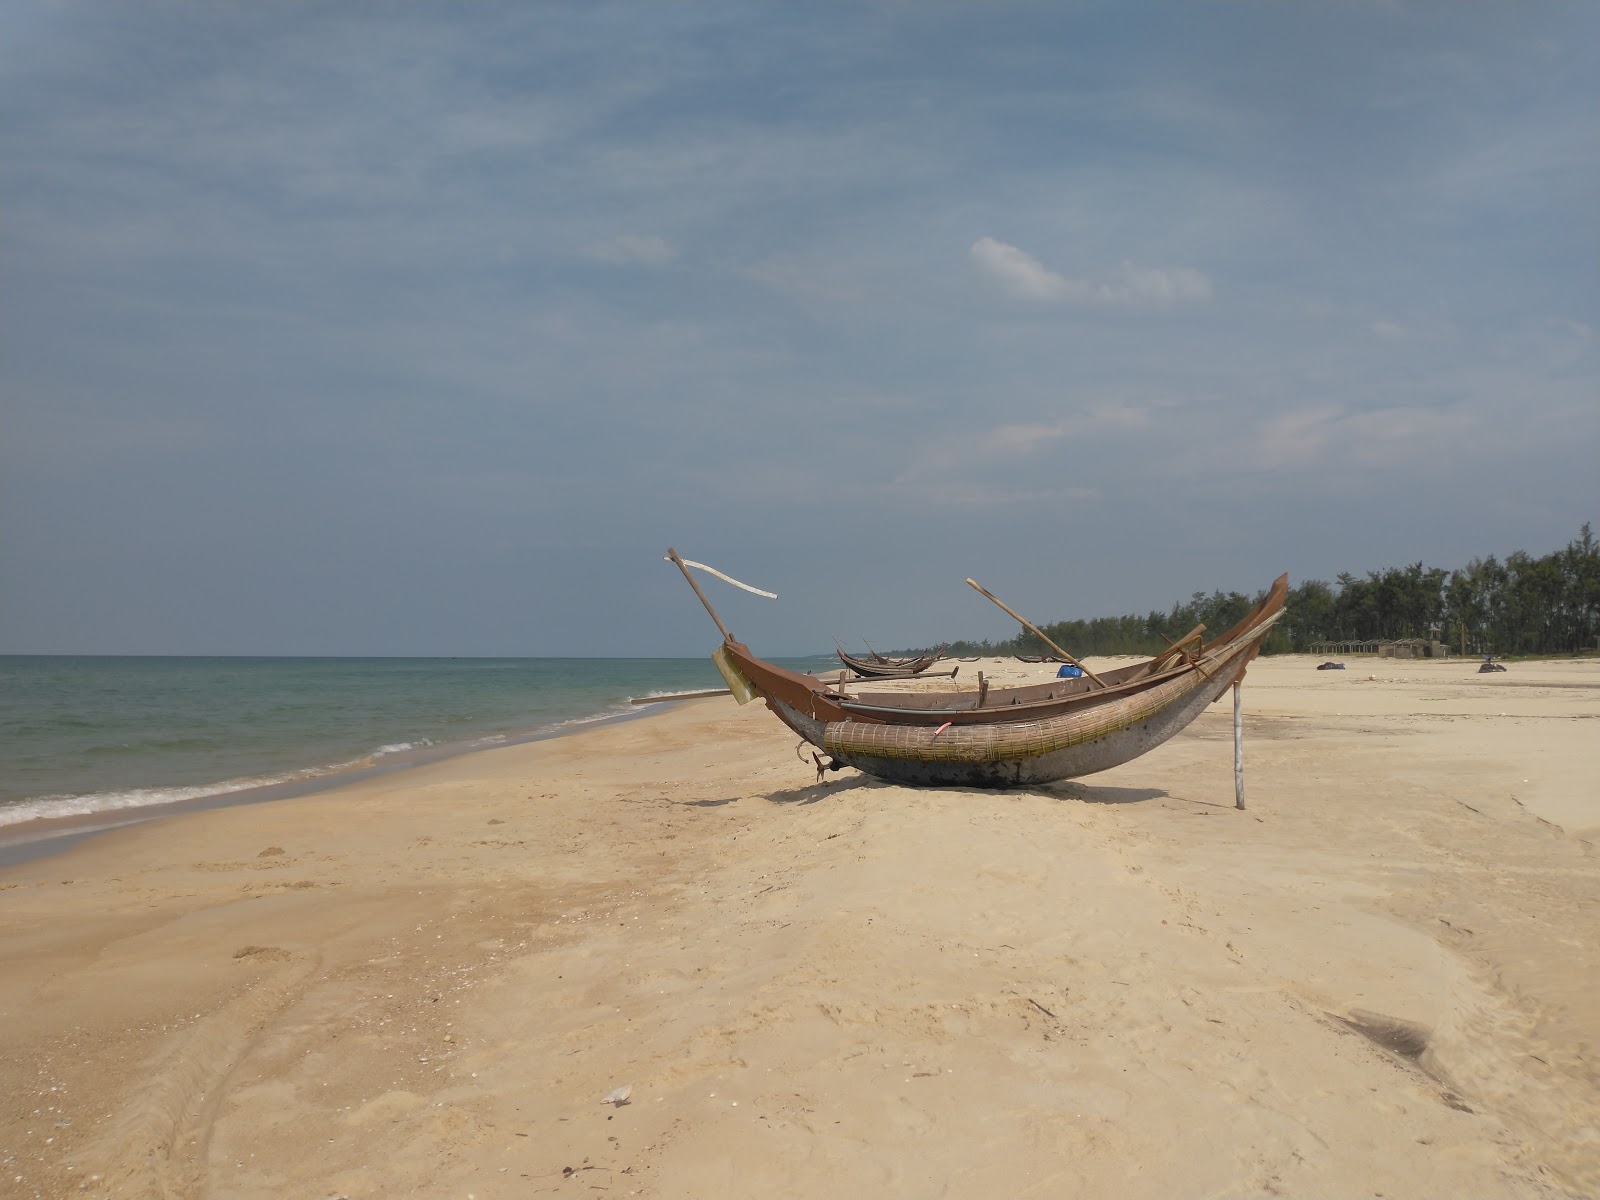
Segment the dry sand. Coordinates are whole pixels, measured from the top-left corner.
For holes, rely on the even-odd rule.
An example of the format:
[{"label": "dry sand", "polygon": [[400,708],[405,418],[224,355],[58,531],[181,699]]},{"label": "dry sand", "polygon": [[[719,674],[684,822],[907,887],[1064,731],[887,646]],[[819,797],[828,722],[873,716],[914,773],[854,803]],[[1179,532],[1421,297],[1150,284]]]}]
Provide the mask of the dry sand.
[{"label": "dry sand", "polygon": [[[1296,657],[1258,661],[1246,682],[1248,811],[1234,810],[1229,700],[1146,758],[1084,781],[1011,793],[896,788],[846,771],[822,786],[763,707],[709,699],[551,742],[493,750],[306,798],[174,817],[101,835],[60,855],[0,871],[0,1195],[239,1198],[620,1196],[677,1197],[1524,1197],[1600,1195],[1600,862],[1600,663],[1514,664],[1506,675],[1476,676],[1472,664],[1351,660],[1342,674]],[[600,1102],[621,1084],[633,1087],[625,1105]]]}]

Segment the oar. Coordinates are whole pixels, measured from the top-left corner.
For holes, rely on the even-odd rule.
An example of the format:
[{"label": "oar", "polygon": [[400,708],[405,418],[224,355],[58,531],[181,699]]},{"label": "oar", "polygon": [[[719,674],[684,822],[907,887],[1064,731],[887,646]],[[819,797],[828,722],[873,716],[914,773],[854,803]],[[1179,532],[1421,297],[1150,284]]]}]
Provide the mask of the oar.
[{"label": "oar", "polygon": [[1085,675],[1102,688],[1108,687],[1103,681],[1079,661],[1049,639],[1042,631],[1022,617],[970,577],[965,581],[1038,637],[1068,663],[1078,667]]}]

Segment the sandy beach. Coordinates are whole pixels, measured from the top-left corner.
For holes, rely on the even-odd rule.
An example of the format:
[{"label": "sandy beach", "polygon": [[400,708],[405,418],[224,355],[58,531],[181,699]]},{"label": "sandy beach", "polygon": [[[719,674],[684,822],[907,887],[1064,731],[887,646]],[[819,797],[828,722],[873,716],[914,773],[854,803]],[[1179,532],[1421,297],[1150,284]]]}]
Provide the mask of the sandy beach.
[{"label": "sandy beach", "polygon": [[1247,810],[1235,810],[1228,698],[1169,744],[1114,771],[1045,789],[997,793],[893,787],[846,770],[823,784],[763,706],[708,698],[550,741],[491,750],[296,799],[185,814],[112,831],[0,873],[0,1195],[200,1198],[633,1196],[654,1197],[1543,1197],[1600,1195],[1600,662],[1515,663],[1506,674],[1477,676],[1474,663],[1348,659],[1343,673],[1292,655],[1254,663],[1245,684]]}]

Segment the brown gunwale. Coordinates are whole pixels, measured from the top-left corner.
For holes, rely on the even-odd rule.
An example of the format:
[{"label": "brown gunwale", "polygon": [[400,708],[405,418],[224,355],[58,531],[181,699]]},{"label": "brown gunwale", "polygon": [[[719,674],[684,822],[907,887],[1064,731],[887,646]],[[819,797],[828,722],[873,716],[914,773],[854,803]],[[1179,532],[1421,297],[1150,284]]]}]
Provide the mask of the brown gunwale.
[{"label": "brown gunwale", "polygon": [[[875,707],[908,709],[973,708],[978,693],[971,691],[921,691],[903,692],[859,690],[845,699]],[[1086,677],[1058,679],[998,688],[990,680],[983,708],[1006,706],[1019,701],[1050,700],[1094,691],[1094,684]],[[1148,662],[1139,662],[1100,673],[1100,677],[1116,685],[1132,678],[1148,666]],[[864,689],[871,687],[871,681],[853,681],[847,685]]]},{"label": "brown gunwale", "polygon": [[[1281,609],[1287,597],[1287,574],[1280,576],[1264,596],[1233,628],[1202,646],[1197,663],[1182,662],[1156,674],[1139,676],[1138,669],[1150,663],[1135,664],[1131,677],[1111,687],[1021,704],[1006,704],[1003,697],[1014,689],[991,690],[989,702],[983,708],[901,709],[870,704],[829,692],[820,680],[784,669],[757,657],[746,646],[728,637],[727,650],[759,692],[817,720],[828,721],[854,720],[905,725],[941,724],[947,721],[957,725],[1034,720],[1065,711],[1121,699],[1178,676],[1198,672],[1209,676],[1205,668],[1226,657],[1227,650],[1265,618]],[[1218,693],[1231,682],[1231,678],[1218,681]]]},{"label": "brown gunwale", "polygon": [[953,724],[976,724],[1001,723],[1037,719],[1066,711],[1092,708],[1104,703],[1114,702],[1168,680],[1195,671],[1193,666],[1185,664],[1156,674],[1122,681],[1103,689],[1012,704],[994,700],[996,695],[1003,696],[1010,690],[991,691],[989,699],[983,708],[908,709],[841,698],[837,703],[844,712],[860,717],[875,718],[897,724],[936,724],[949,721]]}]

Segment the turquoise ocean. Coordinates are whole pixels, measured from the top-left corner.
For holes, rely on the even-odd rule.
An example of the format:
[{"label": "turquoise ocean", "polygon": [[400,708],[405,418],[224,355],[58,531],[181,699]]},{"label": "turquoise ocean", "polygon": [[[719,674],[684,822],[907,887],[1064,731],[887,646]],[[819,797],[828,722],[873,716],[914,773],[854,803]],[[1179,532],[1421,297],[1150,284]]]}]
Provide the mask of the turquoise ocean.
[{"label": "turquoise ocean", "polygon": [[[307,790],[362,772],[571,731],[593,722],[656,711],[629,703],[633,698],[724,686],[710,659],[148,657],[0,656],[0,829],[37,818],[117,813],[123,820],[160,805],[265,787],[301,784]],[[780,660],[803,671],[826,668],[827,659]]]}]

